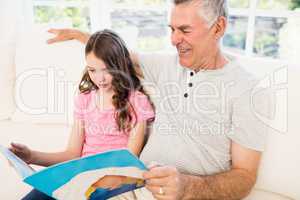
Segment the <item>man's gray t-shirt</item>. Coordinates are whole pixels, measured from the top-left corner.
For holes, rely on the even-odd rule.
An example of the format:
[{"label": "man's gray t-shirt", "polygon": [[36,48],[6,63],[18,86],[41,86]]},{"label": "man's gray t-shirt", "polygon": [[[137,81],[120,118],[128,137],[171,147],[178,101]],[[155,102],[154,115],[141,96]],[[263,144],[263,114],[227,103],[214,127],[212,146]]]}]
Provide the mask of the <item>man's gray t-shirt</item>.
[{"label": "man's gray t-shirt", "polygon": [[155,106],[156,112],[155,120],[152,126],[149,138],[141,154],[141,159],[146,163],[153,161],[163,164],[175,166],[182,172],[197,175],[207,175],[229,170],[231,166],[230,146],[233,141],[245,147],[259,151],[263,151],[267,133],[269,128],[260,120],[255,111],[259,109],[263,113],[270,113],[269,105],[266,101],[265,92],[253,92],[258,82],[234,61],[232,60],[221,69],[195,72],[179,65],[177,56],[173,55],[154,54],[150,55],[144,55],[139,55],[139,59],[144,76],[144,83],[148,88],[152,87],[156,89],[151,93],[151,98]]}]

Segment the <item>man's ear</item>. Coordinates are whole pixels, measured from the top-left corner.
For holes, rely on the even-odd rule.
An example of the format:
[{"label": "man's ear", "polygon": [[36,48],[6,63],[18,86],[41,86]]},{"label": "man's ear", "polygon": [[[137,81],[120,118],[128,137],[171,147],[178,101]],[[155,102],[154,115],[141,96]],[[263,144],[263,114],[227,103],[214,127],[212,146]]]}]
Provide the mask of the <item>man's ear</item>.
[{"label": "man's ear", "polygon": [[227,25],[227,19],[223,16],[219,17],[218,19],[213,26],[214,26],[213,31],[214,29],[215,39],[218,40],[225,34],[225,33]]}]

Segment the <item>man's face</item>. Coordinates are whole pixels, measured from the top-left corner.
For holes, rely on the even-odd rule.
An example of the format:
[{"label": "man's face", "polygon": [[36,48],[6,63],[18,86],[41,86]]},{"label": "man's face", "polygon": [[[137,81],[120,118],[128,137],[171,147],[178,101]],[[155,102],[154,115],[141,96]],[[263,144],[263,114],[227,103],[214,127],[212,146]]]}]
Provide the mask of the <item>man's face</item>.
[{"label": "man's face", "polygon": [[215,47],[216,41],[213,32],[209,27],[207,22],[199,15],[201,3],[197,2],[192,2],[190,3],[185,3],[174,6],[171,15],[171,20],[170,27],[172,30],[171,40],[173,45],[177,48],[179,59],[181,65],[194,70],[198,69],[201,65],[205,64],[205,59],[209,54],[211,50]]}]

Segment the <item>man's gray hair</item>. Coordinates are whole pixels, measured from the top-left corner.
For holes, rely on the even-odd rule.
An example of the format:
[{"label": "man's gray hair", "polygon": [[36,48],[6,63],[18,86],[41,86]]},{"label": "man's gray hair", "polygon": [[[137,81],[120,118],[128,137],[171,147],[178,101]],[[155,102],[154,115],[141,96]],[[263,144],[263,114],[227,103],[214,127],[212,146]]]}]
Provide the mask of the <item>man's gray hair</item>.
[{"label": "man's gray hair", "polygon": [[210,26],[215,22],[216,22],[218,18],[222,16],[226,18],[228,18],[228,14],[227,1],[225,0],[174,0],[174,4],[177,5],[185,3],[195,2],[199,2],[201,6],[201,12],[199,11],[200,16],[204,18],[208,23],[209,27]]}]

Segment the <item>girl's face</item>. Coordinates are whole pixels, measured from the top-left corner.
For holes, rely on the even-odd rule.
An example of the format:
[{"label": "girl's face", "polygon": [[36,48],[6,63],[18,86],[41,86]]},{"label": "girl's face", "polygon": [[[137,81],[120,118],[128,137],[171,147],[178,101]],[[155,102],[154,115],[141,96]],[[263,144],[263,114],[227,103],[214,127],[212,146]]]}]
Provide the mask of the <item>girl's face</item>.
[{"label": "girl's face", "polygon": [[97,86],[101,93],[102,92],[111,92],[113,91],[112,82],[113,77],[112,76],[108,71],[108,70],[104,62],[100,59],[95,56],[93,52],[91,52],[86,56],[86,60],[88,73],[93,83]]}]

